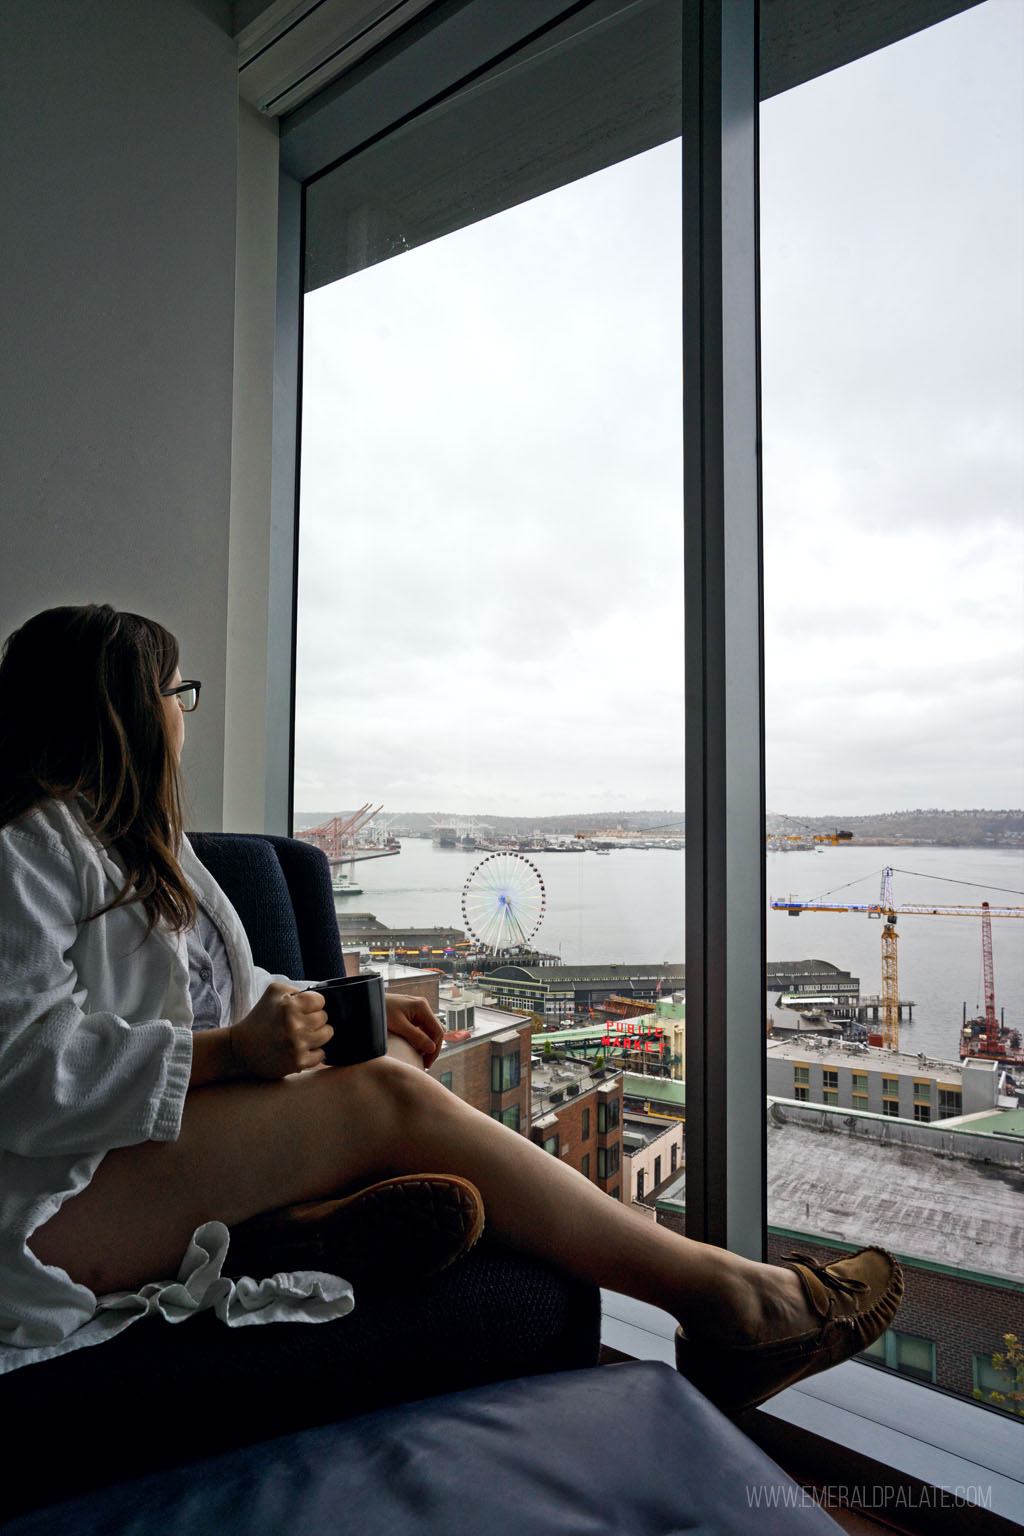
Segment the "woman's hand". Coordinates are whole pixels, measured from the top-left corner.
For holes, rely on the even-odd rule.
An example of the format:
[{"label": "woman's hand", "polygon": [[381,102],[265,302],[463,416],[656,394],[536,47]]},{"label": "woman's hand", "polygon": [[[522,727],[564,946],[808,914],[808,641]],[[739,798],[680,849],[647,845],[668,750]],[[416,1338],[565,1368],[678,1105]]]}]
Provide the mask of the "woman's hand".
[{"label": "woman's hand", "polygon": [[277,982],[270,984],[252,1011],[230,1028],[230,1044],[237,1075],[274,1080],[321,1065],[324,1060],[323,1046],[332,1038],[333,1030],[327,1022],[323,995],[315,991],[297,991],[285,984]]},{"label": "woman's hand", "polygon": [[387,1031],[408,1041],[423,1058],[424,1068],[429,1068],[439,1056],[444,1036],[443,1027],[423,998],[388,992],[386,996]]}]

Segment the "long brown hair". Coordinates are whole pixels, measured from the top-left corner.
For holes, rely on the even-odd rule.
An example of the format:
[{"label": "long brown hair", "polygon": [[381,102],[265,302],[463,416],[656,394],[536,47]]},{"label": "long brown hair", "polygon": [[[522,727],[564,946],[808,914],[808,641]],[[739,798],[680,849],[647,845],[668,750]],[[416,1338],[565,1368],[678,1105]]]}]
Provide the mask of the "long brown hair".
[{"label": "long brown hair", "polygon": [[0,662],[0,828],[50,797],[70,801],[79,795],[87,824],[97,838],[118,853],[128,879],[118,895],[91,917],[138,900],[148,917],[148,932],[161,919],[177,932],[195,924],[198,905],[177,861],[183,829],[182,797],[175,753],[170,742],[160,690],[170,685],[180,656],[177,640],[157,622],[104,605],[53,608],[36,615],[8,638]]}]

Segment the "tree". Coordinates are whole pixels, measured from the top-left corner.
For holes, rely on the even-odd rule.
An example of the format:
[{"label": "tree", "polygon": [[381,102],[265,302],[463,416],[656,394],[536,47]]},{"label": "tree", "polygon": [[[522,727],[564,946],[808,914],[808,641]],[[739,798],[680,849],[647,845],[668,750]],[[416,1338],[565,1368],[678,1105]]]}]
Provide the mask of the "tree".
[{"label": "tree", "polygon": [[1009,1376],[1011,1384],[1008,1392],[991,1391],[986,1394],[976,1388],[973,1395],[976,1399],[990,1402],[1006,1411],[1024,1417],[1024,1346],[1015,1334],[1008,1333],[1003,1336],[1006,1347],[1005,1352],[993,1353],[992,1362],[994,1369]]}]

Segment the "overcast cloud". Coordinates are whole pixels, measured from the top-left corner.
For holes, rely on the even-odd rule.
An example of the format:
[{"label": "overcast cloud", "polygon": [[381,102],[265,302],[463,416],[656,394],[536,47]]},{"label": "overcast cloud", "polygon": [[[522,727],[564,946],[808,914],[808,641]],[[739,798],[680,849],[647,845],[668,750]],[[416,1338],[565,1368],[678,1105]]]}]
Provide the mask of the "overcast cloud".
[{"label": "overcast cloud", "polygon": [[[671,144],[314,293],[307,300],[296,754],[296,809],[342,809],[372,798],[393,810],[554,812],[683,806],[679,146]],[[768,804],[775,811],[851,813],[911,806],[1020,806],[1024,757],[1024,318],[1022,314],[1024,143],[1024,4],[993,0],[981,8],[770,103],[762,111],[762,257]]]}]

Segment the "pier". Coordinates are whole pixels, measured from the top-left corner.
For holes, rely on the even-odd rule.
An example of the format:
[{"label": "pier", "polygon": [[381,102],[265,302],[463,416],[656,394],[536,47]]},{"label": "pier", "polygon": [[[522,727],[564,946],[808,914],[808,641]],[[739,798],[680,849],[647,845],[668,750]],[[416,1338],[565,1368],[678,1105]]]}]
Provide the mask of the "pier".
[{"label": "pier", "polygon": [[[850,1011],[858,1022],[876,1022],[882,1017],[883,999],[878,995],[862,997],[850,1007]],[[898,1003],[898,1020],[911,1022],[913,1016],[914,1000],[900,999]]]}]

